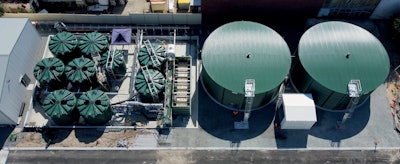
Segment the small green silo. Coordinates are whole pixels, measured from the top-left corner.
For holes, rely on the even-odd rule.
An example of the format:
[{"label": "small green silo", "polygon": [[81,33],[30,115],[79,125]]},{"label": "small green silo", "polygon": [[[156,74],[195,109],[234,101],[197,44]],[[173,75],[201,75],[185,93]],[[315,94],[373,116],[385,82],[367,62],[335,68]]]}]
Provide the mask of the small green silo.
[{"label": "small green silo", "polygon": [[138,53],[138,58],[140,65],[149,67],[150,68],[159,68],[166,60],[166,53],[165,55],[166,50],[164,46],[161,44],[151,43],[147,41],[145,41],[145,45],[141,48],[140,49]]},{"label": "small green silo", "polygon": [[77,58],[68,63],[68,64],[65,69],[65,73],[69,82],[75,87],[79,87],[82,90],[87,90],[91,88],[94,84],[97,84],[96,71],[95,63],[90,59],[82,57],[81,58]]},{"label": "small green silo", "polygon": [[[152,69],[143,69],[136,74],[135,84],[135,88],[139,94],[140,98],[143,102],[158,102],[162,100],[163,95],[162,94],[165,88],[165,78],[163,74],[160,71]],[[154,98],[152,97],[157,96]],[[153,99],[158,99],[158,101],[157,100]]]},{"label": "small green silo", "polygon": [[[390,65],[388,55],[384,47],[376,37],[364,29],[353,24],[337,21],[330,21],[315,25],[306,31],[302,36],[299,42],[298,51],[298,61],[295,65],[291,75],[291,80],[297,90],[304,93],[312,93],[316,105],[321,108],[341,110],[349,108],[350,101],[355,105],[360,104],[368,98],[371,92],[384,82],[389,72]],[[360,97],[355,101],[349,97],[349,83],[353,80],[358,80],[362,89]]]},{"label": "small green silo", "polygon": [[56,58],[45,58],[38,62],[35,66],[33,72],[34,76],[39,82],[41,87],[47,86],[49,90],[57,89],[59,88],[63,88],[63,85],[65,85],[63,81],[65,81],[64,72],[64,64],[60,59]]},{"label": "small green silo", "polygon": [[74,122],[78,120],[79,116],[78,110],[74,107],[76,107],[76,99],[75,95],[71,92],[67,90],[63,89],[59,90],[57,90],[50,93],[44,100],[42,107],[47,115],[58,125],[70,125],[74,123]]},{"label": "small green silo", "polygon": [[[124,57],[124,51],[118,50],[111,50],[102,54],[101,58],[100,63],[106,70],[109,66],[113,72],[113,73],[117,79],[124,77],[127,71],[126,64]],[[107,76],[111,76],[113,75],[109,75]]]},{"label": "small green silo", "polygon": [[288,46],[284,40],[277,32],[266,26],[258,23],[246,21],[238,21],[229,23],[219,27],[210,34],[203,45],[202,54],[203,67],[202,74],[202,81],[205,88],[212,98],[225,106],[237,109],[244,109],[245,105],[245,98],[244,91],[246,79],[254,79],[256,84],[255,89],[255,96],[251,109],[255,109],[272,101],[278,94],[279,87],[289,72],[291,61],[291,55]]},{"label": "small green silo", "polygon": [[99,90],[91,90],[87,92],[86,92],[79,97],[77,104],[77,110],[78,108],[80,114],[85,120],[87,124],[94,125],[103,125],[105,124],[112,118],[113,112],[110,101],[107,95],[103,92]]},{"label": "small green silo", "polygon": [[108,43],[108,38],[104,35],[100,33],[96,32],[90,32],[92,33],[87,33],[80,38],[79,43],[79,48],[82,54],[86,56],[84,57],[89,57],[93,54],[100,54],[100,55],[108,50],[109,42]]},{"label": "small green silo", "polygon": [[76,51],[78,43],[77,37],[73,34],[69,32],[60,32],[55,35],[50,37],[49,43],[48,47],[54,56],[60,59],[65,63],[67,63],[73,59],[77,57],[79,57],[79,53]]}]

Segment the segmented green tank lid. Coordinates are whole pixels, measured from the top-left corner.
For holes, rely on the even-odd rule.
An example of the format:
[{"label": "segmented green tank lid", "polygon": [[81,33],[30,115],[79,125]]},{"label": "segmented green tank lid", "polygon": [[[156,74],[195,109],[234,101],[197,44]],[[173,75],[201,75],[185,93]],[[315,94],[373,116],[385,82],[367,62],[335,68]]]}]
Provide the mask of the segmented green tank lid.
[{"label": "segmented green tank lid", "polygon": [[[155,88],[154,92],[158,93],[157,94],[163,91],[164,89],[165,78],[163,74],[159,71],[152,69],[150,69],[148,70],[149,74],[150,74],[148,79],[152,80],[152,81],[154,84]],[[147,82],[143,73],[143,71],[140,71],[136,76],[135,84],[135,88],[138,92],[140,94],[144,96],[151,97],[151,93],[149,88],[148,86],[148,82]]]},{"label": "segmented green tank lid", "polygon": [[[126,65],[124,57],[124,51],[118,50],[111,50],[102,54],[101,58],[100,63],[105,68],[108,61],[111,66],[113,68],[111,68],[114,72],[115,75],[120,77],[125,75],[126,71]],[[114,57],[112,61],[111,56],[111,55],[114,54]]]},{"label": "segmented green tank lid", "polygon": [[59,125],[67,125],[72,123],[78,119],[79,115],[79,114],[75,108],[77,99],[73,93],[67,90],[61,89],[63,90],[57,90],[52,92],[44,99],[42,107],[48,116],[51,117],[54,122]]},{"label": "segmented green tank lid", "polygon": [[151,44],[153,48],[155,53],[154,56],[153,60],[151,59],[151,58],[148,51],[144,45],[142,48],[141,47],[138,53],[138,58],[140,65],[145,66],[156,68],[157,67],[159,67],[153,63],[153,61],[154,60],[158,60],[159,63],[164,63],[166,60],[166,55],[165,57],[166,48],[159,44]]},{"label": "segmented green tank lid", "polygon": [[85,58],[77,58],[68,63],[68,64],[65,69],[65,72],[69,81],[73,83],[94,83],[92,78],[94,78],[96,74],[96,71],[95,64],[91,59]]},{"label": "segmented green tank lid", "polygon": [[66,55],[72,52],[77,47],[78,43],[77,37],[73,34],[69,32],[60,32],[50,38],[48,47],[51,52],[57,57]]},{"label": "segmented green tank lid", "polygon": [[60,81],[60,79],[64,72],[64,65],[62,61],[57,58],[45,58],[40,61],[35,65],[33,73],[35,78],[38,80],[41,85],[45,85],[55,81]]},{"label": "segmented green tank lid", "polygon": [[92,33],[87,33],[81,37],[79,43],[79,47],[82,53],[86,55],[86,56],[90,56],[92,54],[101,53],[107,50],[109,45],[109,44],[108,40],[106,36],[100,33],[96,32],[90,32]]},{"label": "segmented green tank lid", "polygon": [[95,125],[102,125],[108,122],[111,118],[113,114],[113,111],[108,96],[103,92],[99,90],[91,90],[87,92],[86,92],[80,96],[78,101],[77,104],[77,109],[79,110],[80,114],[85,120],[88,124]]}]

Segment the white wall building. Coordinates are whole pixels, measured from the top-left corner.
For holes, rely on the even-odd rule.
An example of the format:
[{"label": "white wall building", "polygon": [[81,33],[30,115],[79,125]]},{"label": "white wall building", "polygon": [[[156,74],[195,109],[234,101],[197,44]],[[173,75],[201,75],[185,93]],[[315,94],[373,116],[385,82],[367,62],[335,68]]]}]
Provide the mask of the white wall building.
[{"label": "white wall building", "polygon": [[38,32],[32,24],[30,20],[26,18],[0,18],[0,124],[17,124],[20,111],[24,104],[28,86],[30,82],[34,82],[33,69],[37,61],[41,59],[40,51],[41,38]]}]

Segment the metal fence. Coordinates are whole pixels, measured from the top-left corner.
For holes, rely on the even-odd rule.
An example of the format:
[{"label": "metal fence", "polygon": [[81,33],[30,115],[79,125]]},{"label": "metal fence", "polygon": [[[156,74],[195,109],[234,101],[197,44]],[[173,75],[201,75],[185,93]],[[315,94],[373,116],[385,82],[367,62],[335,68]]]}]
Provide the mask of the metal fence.
[{"label": "metal fence", "polygon": [[33,21],[60,21],[70,23],[82,23],[105,24],[125,24],[148,25],[201,25],[201,13],[145,13],[124,15],[112,14],[102,14],[98,15],[92,14],[71,14],[49,13],[44,14],[34,13],[5,13],[2,18],[28,18]]}]

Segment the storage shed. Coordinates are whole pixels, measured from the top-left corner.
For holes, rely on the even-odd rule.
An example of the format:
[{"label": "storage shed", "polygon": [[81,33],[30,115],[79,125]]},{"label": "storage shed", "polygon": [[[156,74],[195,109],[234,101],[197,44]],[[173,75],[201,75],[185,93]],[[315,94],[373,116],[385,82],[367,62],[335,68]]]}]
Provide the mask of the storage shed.
[{"label": "storage shed", "polygon": [[284,129],[310,129],[314,124],[317,120],[316,111],[315,105],[311,94],[284,94],[282,95],[283,103],[283,111],[284,115],[282,120],[281,123],[281,128]]},{"label": "storage shed", "polygon": [[18,117],[21,110],[25,105],[25,96],[27,93],[28,86],[34,79],[33,72],[32,70],[36,63],[41,59],[40,50],[41,38],[39,34],[32,24],[30,20],[26,18],[0,18],[0,86],[0,124],[18,124]]},{"label": "storage shed", "polygon": [[[306,31],[302,36],[299,42],[298,53],[298,60],[291,74],[291,79],[295,87],[300,93],[311,93],[317,106],[321,108],[339,110],[352,108],[364,102],[377,87],[384,82],[389,72],[390,65],[388,55],[384,47],[377,38],[363,28],[349,23],[336,21],[330,21],[315,25]],[[353,93],[356,89],[360,93]]]},{"label": "storage shed", "polygon": [[233,109],[244,109],[246,103],[244,86],[247,79],[254,79],[256,85],[254,93],[255,95],[252,105],[252,110],[271,102],[277,96],[280,85],[288,74],[291,63],[290,51],[287,44],[279,34],[270,28],[264,25],[258,23],[246,21],[239,21],[226,24],[218,28],[209,35],[204,44],[202,52],[203,65],[202,80],[205,87],[213,99],[222,104]]}]

